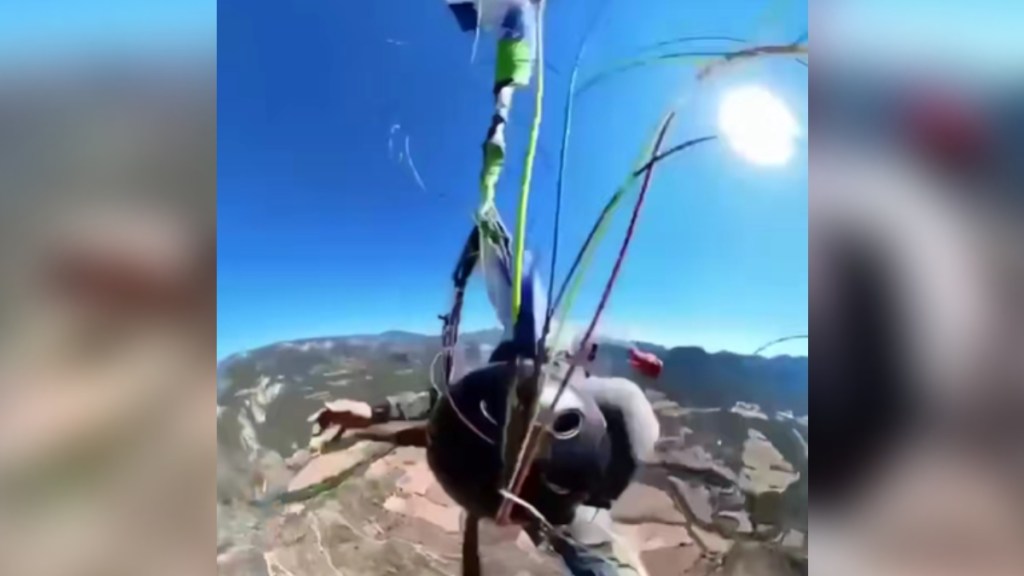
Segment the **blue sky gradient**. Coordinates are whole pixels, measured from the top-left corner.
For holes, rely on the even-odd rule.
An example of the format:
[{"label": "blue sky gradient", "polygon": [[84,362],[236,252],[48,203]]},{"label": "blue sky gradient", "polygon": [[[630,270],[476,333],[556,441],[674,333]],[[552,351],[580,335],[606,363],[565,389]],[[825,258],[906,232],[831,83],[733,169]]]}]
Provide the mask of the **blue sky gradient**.
[{"label": "blue sky gradient", "polygon": [[[492,109],[494,37],[482,37],[476,63],[470,63],[472,36],[460,33],[442,0],[355,2],[224,0],[218,13],[218,357],[282,339],[403,329],[434,333],[450,298],[449,276],[476,207],[481,144]],[[772,338],[807,330],[807,172],[805,144],[791,164],[780,169],[747,165],[721,144],[711,143],[666,163],[657,174],[633,244],[605,317],[604,330],[626,338],[748,352]],[[674,142],[715,132],[715,101],[729,85],[764,84],[789,104],[803,125],[807,115],[806,69],[784,60],[762,60],[722,75],[696,93],[692,67],[659,65],[613,78],[578,97],[568,166],[560,269],[563,274],[599,211],[644,148],[660,115],[676,95],[688,94],[670,140]],[[612,1],[581,69],[581,79],[629,57],[646,44],[687,35],[735,35],[766,43],[792,41],[806,30],[806,3],[737,1],[700,3],[653,0],[643,3]],[[551,2],[547,17],[547,95],[526,241],[548,268],[554,191],[565,94],[575,50],[596,2]],[[508,133],[510,159],[499,188],[499,208],[511,227],[533,106],[533,91],[518,92]],[[584,323],[594,309],[628,221],[628,208],[620,212],[590,271],[570,320]],[[469,293],[465,321],[467,330],[497,325],[483,292],[478,285]],[[387,152],[390,127],[401,124],[395,148],[404,148],[404,134],[427,191],[419,188],[408,166]],[[797,342],[772,352],[805,352],[807,343]]]},{"label": "blue sky gradient", "polygon": [[217,19],[217,2],[213,0],[92,0],[84,2],[79,0],[0,0],[0,66],[27,66],[39,60],[63,59],[96,55],[142,56],[150,53],[165,54],[168,50],[195,53],[212,50],[216,39]]}]

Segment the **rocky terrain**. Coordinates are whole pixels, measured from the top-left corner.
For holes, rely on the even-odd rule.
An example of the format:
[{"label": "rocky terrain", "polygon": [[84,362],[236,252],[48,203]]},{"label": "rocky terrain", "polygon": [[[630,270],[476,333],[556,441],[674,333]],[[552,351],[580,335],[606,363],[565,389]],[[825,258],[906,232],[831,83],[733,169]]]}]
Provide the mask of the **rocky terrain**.
[{"label": "rocky terrain", "polygon": [[[378,335],[285,342],[229,358],[221,363],[218,385],[218,564],[221,575],[311,576],[459,573],[462,512],[434,481],[421,450],[375,442],[346,440],[334,450],[313,458],[306,449],[311,432],[308,417],[330,399],[349,398],[374,402],[396,392],[424,390],[429,384],[428,369],[437,349],[435,337],[395,332]],[[806,359],[783,357],[770,359],[706,353],[692,348],[667,350],[640,344],[665,360],[665,371],[657,381],[644,380],[628,366],[627,349],[602,350],[600,372],[635,378],[646,390],[663,424],[656,454],[613,510],[614,531],[637,551],[651,576],[718,574],[768,576],[806,573],[807,477]],[[484,569],[487,576],[565,573],[557,559],[540,552],[517,530],[486,526],[481,534]],[[459,353],[464,367],[482,363],[497,339],[494,331],[466,335]]]}]

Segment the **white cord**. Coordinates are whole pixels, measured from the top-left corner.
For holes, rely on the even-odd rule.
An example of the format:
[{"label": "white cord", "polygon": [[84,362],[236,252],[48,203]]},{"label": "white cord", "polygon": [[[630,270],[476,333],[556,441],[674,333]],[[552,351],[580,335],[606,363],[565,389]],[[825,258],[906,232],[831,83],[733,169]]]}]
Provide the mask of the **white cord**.
[{"label": "white cord", "polygon": [[517,504],[525,509],[539,521],[545,529],[553,532],[557,530],[540,512],[536,507],[518,496],[505,489],[499,490],[499,494],[508,500]]},{"label": "white cord", "polygon": [[[498,492],[502,497],[517,504],[527,510],[533,517],[539,521],[545,530],[552,534],[556,534],[561,538],[574,546],[581,547],[587,547],[568,534],[566,529],[556,527],[549,522],[538,509],[528,502],[506,490],[502,489]],[[592,522],[592,525],[608,537],[610,541],[619,546],[621,553],[627,556],[631,566],[642,576],[647,576],[647,571],[642,561],[629,543],[625,541],[610,528],[604,526],[598,522]]]},{"label": "white cord", "polygon": [[438,384],[435,376],[436,372],[436,366],[438,361],[447,351],[447,349],[443,349],[437,353],[430,364],[429,373],[429,377],[432,388],[438,392],[442,396],[449,399],[448,389],[447,384],[443,390]]},{"label": "white cord", "polygon": [[[528,470],[523,470],[524,464],[529,467],[530,463],[525,463],[530,438],[534,435],[533,430],[537,425],[542,409],[535,411],[526,427],[523,441],[519,447],[515,465],[512,471],[509,487],[513,487],[521,473],[528,473]],[[543,81],[545,61],[544,56],[544,22],[546,2],[541,0],[538,5],[536,19],[535,40],[538,80],[539,85]],[[508,511],[503,509],[498,518],[505,518]],[[539,374],[543,368],[539,366],[535,368]],[[509,423],[505,422],[506,431]],[[553,412],[554,405],[550,408]],[[538,90],[542,89],[538,85]]]},{"label": "white cord", "polygon": [[481,0],[475,0],[474,4],[477,20],[474,32],[474,37],[471,54],[470,65],[475,62],[480,36],[480,30],[482,21],[481,8]]},{"label": "white cord", "polygon": [[436,390],[446,399],[456,415],[465,426],[483,440],[493,446],[497,443],[477,428],[462,412],[452,398],[450,394],[450,390],[447,386],[443,389],[438,385],[435,377],[436,365],[439,358],[452,350],[449,348],[440,350],[431,363],[429,373],[429,377],[432,387]]}]

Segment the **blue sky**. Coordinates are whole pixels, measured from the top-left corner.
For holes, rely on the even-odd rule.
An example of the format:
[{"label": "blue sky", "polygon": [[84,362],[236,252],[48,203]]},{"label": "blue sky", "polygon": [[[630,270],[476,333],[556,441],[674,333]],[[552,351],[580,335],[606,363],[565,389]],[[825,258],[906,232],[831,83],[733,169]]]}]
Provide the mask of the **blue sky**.
[{"label": "blue sky", "polygon": [[[449,276],[476,205],[481,142],[492,110],[493,38],[482,37],[476,63],[470,64],[472,36],[460,33],[441,0],[355,2],[224,0],[218,13],[218,356],[283,339],[401,329],[435,333],[450,298]],[[626,338],[748,352],[771,338],[805,331],[807,323],[807,193],[805,145],[789,167],[765,168],[748,165],[716,143],[678,157],[658,172],[634,241],[605,317],[604,329]],[[788,62],[764,60],[722,76],[698,94],[692,90],[692,68],[664,65],[619,76],[577,98],[568,170],[560,268],[563,273],[601,207],[634,162],[667,104],[683,89],[689,94],[671,140],[714,133],[715,101],[732,84],[763,84],[787,101],[802,122],[806,116],[806,69]],[[581,78],[630,56],[646,44],[686,35],[736,35],[762,42],[789,42],[806,30],[806,3],[780,1],[767,13],[764,3],[746,0],[706,3],[653,0],[643,3],[612,1],[581,70]],[[575,50],[595,2],[551,2],[547,17],[547,60],[558,72],[549,72],[527,241],[548,267],[555,178],[566,87]],[[531,91],[518,93],[508,134],[511,157],[499,188],[499,208],[511,227],[534,98]],[[629,217],[623,209],[598,254],[570,320],[583,322],[592,314]],[[409,137],[411,154],[428,190],[419,189],[408,167],[387,153],[390,127],[397,122]],[[468,297],[465,324],[467,330],[497,325],[479,286]],[[804,353],[807,344],[797,343],[775,351]]]},{"label": "blue sky", "polygon": [[999,81],[1004,78],[1018,79],[1021,69],[1021,55],[1024,51],[1024,36],[1020,35],[1021,23],[1024,19],[1024,3],[1014,0],[951,0],[943,2],[928,0],[848,0],[815,5],[815,27],[827,28],[828,34],[819,34],[821,48],[835,47],[834,56],[869,61],[877,66],[903,70],[910,66],[919,66],[926,61],[934,63],[944,71],[965,67],[975,77],[983,81]]},{"label": "blue sky", "polygon": [[[437,329],[434,315],[447,303],[447,274],[474,204],[479,141],[491,107],[487,94],[494,43],[485,38],[477,65],[468,64],[471,40],[457,33],[439,0],[348,2],[317,0],[146,0],[38,0],[31,2],[0,0],[0,64],[25,66],[27,56],[59,58],[91,51],[140,54],[152,49],[210,47],[219,32],[220,76],[220,267],[219,355],[284,338],[400,327],[430,331]],[[803,329],[806,322],[806,154],[785,171],[751,168],[713,144],[659,171],[647,210],[604,326],[636,338],[746,350],[769,338]],[[1012,69],[1022,41],[1015,24],[1024,4],[1010,0],[947,2],[859,0],[816,6],[816,20],[847,56],[893,65],[895,55],[940,54],[1002,76]],[[578,244],[601,203],[623,174],[680,80],[681,69],[665,66],[620,77],[578,100],[568,181],[565,247]],[[614,1],[582,70],[584,77],[651,41],[689,34],[736,34],[767,43],[792,38],[807,28],[806,2],[735,0],[702,3]],[[557,2],[549,10],[548,54],[561,75],[550,75],[541,156],[532,209],[529,243],[544,255],[550,247],[551,194],[567,72],[584,21],[597,2]],[[807,108],[802,70],[773,61],[743,68],[717,83],[764,83],[782,95],[803,118]],[[532,97],[519,96],[510,143],[513,162],[502,184],[501,204],[510,216]],[[393,122],[401,122],[430,193],[419,191],[405,168],[386,156],[387,130]],[[714,90],[691,101],[678,126],[676,140],[711,129]],[[611,235],[573,317],[579,322],[592,309],[619,237]],[[476,328],[494,324],[484,298],[478,292],[470,302],[468,324]]]},{"label": "blue sky", "polygon": [[67,57],[92,52],[103,52],[138,55],[152,50],[163,51],[170,49],[211,49],[215,40],[217,4],[214,0],[31,0],[0,0],[0,64],[24,65],[26,60]]}]

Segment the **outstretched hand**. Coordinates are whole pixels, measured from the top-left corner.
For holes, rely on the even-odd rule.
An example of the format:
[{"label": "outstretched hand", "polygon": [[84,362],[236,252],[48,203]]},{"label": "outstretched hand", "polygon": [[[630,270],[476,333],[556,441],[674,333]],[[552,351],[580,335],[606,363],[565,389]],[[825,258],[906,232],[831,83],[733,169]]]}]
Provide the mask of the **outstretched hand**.
[{"label": "outstretched hand", "polygon": [[337,439],[348,430],[367,428],[373,423],[371,406],[364,402],[343,399],[325,403],[325,406],[310,417],[309,421],[314,423],[310,444],[311,448],[320,449],[324,445]]}]

